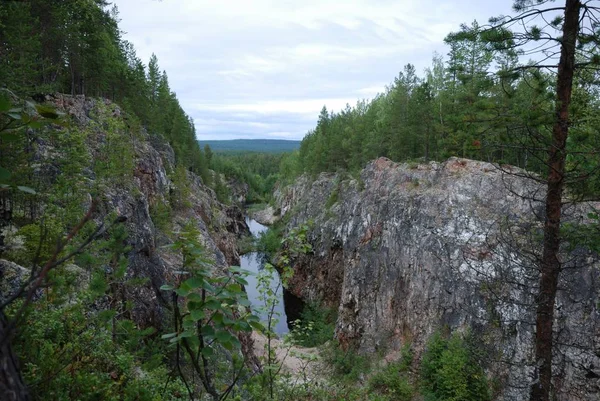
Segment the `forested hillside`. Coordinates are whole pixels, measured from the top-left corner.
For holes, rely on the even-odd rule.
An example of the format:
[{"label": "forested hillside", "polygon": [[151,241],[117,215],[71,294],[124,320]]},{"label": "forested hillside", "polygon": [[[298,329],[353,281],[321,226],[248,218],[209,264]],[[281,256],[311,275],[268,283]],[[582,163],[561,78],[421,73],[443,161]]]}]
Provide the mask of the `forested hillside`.
[{"label": "forested hillside", "polygon": [[[215,367],[235,353],[236,372],[241,364],[251,371],[253,354],[248,342],[250,310],[241,314],[236,305],[248,302],[237,280],[227,281],[233,274],[228,267],[239,263],[236,240],[247,231],[240,208],[230,205],[222,176],[209,170],[210,148],[207,154],[198,146],[193,121],[183,110],[155,56],[145,65],[136,55],[133,45],[122,39],[116,10],[105,0],[34,1],[0,1],[0,400],[166,400],[189,399],[206,391],[216,400],[226,391],[212,379],[212,368],[189,371],[195,360]],[[209,327],[218,329],[201,345],[194,345],[196,353],[207,347],[218,352],[210,357],[181,352],[177,335],[196,336],[188,322],[190,305],[185,288],[191,278],[193,286],[202,281],[204,299],[218,305],[219,315],[227,319]],[[201,389],[195,384],[202,375],[208,389]],[[247,366],[237,360],[237,354],[249,357]],[[232,323],[244,325],[231,330]],[[211,312],[204,321],[213,321]]]},{"label": "forested hillside", "polygon": [[161,71],[156,56],[152,56],[147,65],[138,57],[132,44],[123,39],[118,24],[118,9],[106,0],[76,0],[60,1],[32,0],[28,1],[3,1],[0,5],[0,85],[23,97],[31,97],[43,101],[45,95],[57,92],[92,97],[104,97],[118,103],[128,115],[130,125],[141,124],[150,134],[162,136],[170,142],[176,154],[178,165],[200,174],[204,179],[207,175],[207,162],[197,143],[193,121],[182,108],[175,94],[170,88],[166,71]]},{"label": "forested hillside", "polygon": [[259,139],[236,139],[234,140],[201,140],[200,142],[201,146],[208,145],[214,151],[220,153],[245,153],[249,152],[268,153],[278,153],[289,152],[298,149],[301,141],[289,140]]},{"label": "forested hillside", "polygon": [[[282,175],[295,176],[303,172],[314,173],[344,169],[355,171],[376,157],[385,156],[395,161],[418,160],[443,160],[454,156],[513,165],[532,171],[546,172],[546,160],[554,119],[556,74],[549,61],[539,61],[546,56],[539,50],[518,47],[525,38],[517,36],[506,43],[494,36],[493,32],[474,23],[462,26],[460,31],[448,35],[445,40],[449,50],[447,56],[436,55],[423,75],[408,63],[386,89],[372,100],[359,100],[353,108],[349,105],[342,111],[322,109],[316,126],[302,141],[300,150],[282,164]],[[578,185],[588,187],[597,186],[598,175],[593,175],[600,163],[596,150],[600,144],[600,138],[597,134],[600,118],[599,76],[597,70],[580,68],[575,72],[570,117],[572,124],[568,142],[569,166],[585,169]],[[598,49],[592,40],[579,46],[577,57],[582,67],[597,57]],[[540,48],[547,46],[547,42],[539,44]],[[546,37],[537,40],[544,42]]]}]

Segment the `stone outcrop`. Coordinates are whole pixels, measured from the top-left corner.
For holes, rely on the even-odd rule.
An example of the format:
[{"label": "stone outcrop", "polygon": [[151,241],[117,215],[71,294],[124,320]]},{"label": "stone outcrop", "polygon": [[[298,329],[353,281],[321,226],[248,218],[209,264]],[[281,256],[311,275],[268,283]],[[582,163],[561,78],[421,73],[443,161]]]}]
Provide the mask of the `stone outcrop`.
[{"label": "stone outcrop", "polygon": [[[231,264],[240,264],[236,244],[237,238],[248,231],[241,209],[220,203],[212,190],[191,172],[175,168],[175,152],[164,139],[150,135],[136,123],[132,124],[117,105],[107,100],[57,94],[44,99],[58,111],[70,116],[69,125],[78,144],[49,140],[50,135],[37,135],[33,129],[27,132],[33,145],[28,150],[31,164],[38,179],[52,191],[62,175],[72,185],[67,190],[77,194],[77,203],[81,205],[81,216],[94,204],[92,219],[98,226],[117,217],[126,227],[127,236],[123,243],[128,263],[126,273],[129,284],[135,279],[136,285],[123,285],[112,294],[118,301],[133,306],[127,315],[141,328],[153,327],[171,331],[166,306],[172,302],[160,288],[163,284],[176,282],[182,269],[182,255],[167,247],[185,225],[192,224],[199,232],[199,239],[206,249],[206,257],[213,260],[214,269],[218,271]],[[0,198],[0,257],[5,251],[27,253],[18,231],[20,222],[13,218],[13,209],[28,217],[25,222],[44,218],[48,205],[43,202],[17,203],[6,190]],[[11,399],[29,399],[10,341],[3,341],[0,348],[0,399],[6,394]],[[22,266],[0,259],[0,302],[4,302],[29,279],[31,266]],[[89,282],[90,273],[71,263],[62,267],[76,273],[78,288],[85,288]],[[243,333],[238,336],[249,365],[256,362],[252,348],[252,340],[249,334]],[[2,309],[0,313],[0,338],[8,331],[9,322]],[[60,138],[63,133],[60,127],[49,126],[43,130]],[[70,155],[91,164],[63,163]],[[98,299],[93,307],[100,309],[108,299]],[[119,146],[106,147],[110,140],[119,141]],[[108,273],[113,268],[108,264],[99,267]],[[106,164],[101,173],[95,167]],[[10,242],[3,240],[12,234]],[[41,196],[42,201],[53,197]],[[69,168],[63,172],[61,165]],[[175,174],[187,174],[183,178]],[[126,152],[111,155],[122,150]]]},{"label": "stone outcrop", "polygon": [[249,210],[248,213],[249,216],[260,224],[266,226],[270,226],[276,223],[279,219],[279,215],[277,215],[276,211],[271,205],[267,205],[264,209],[256,210]]},{"label": "stone outcrop", "polygon": [[[277,205],[289,228],[312,221],[309,237],[315,251],[294,261],[295,274],[290,284],[290,291],[304,300],[317,300],[338,309],[336,336],[343,346],[357,346],[361,351],[393,351],[410,342],[417,355],[421,354],[431,333],[441,330],[471,331],[487,357],[483,362],[489,374],[501,384],[495,399],[527,399],[531,368],[537,275],[536,262],[540,249],[541,224],[536,216],[543,216],[543,187],[526,172],[511,167],[453,158],[443,163],[399,164],[380,158],[366,166],[358,180],[341,174],[322,174],[314,181],[302,176],[295,184],[276,192]],[[600,290],[596,284],[600,278],[598,258],[586,249],[569,249],[564,258],[565,268],[562,275],[556,310],[556,380],[557,400],[599,400],[600,340],[598,305]],[[598,210],[596,203],[566,207],[567,220],[586,223],[587,212]]]},{"label": "stone outcrop", "polygon": [[5,302],[8,296],[23,286],[29,276],[29,270],[12,262],[6,260],[0,259],[0,303]]},{"label": "stone outcrop", "polygon": [[[133,169],[126,178],[104,180],[95,199],[97,203],[94,217],[98,225],[110,215],[125,216],[128,252],[128,277],[143,279],[145,284],[138,286],[126,286],[124,297],[133,303],[132,317],[141,327],[154,326],[158,327],[162,324],[165,301],[159,286],[176,280],[176,271],[181,270],[181,256],[165,247],[175,239],[173,232],[179,231],[187,224],[193,224],[200,233],[200,239],[217,268],[240,264],[236,245],[237,238],[248,231],[242,212],[238,207],[225,205],[218,201],[214,191],[203,184],[200,178],[188,171],[183,171],[187,176],[185,180],[175,177],[175,152],[163,138],[150,135],[140,128],[130,127],[126,114],[121,112],[119,106],[109,100],[57,94],[45,99],[58,110],[73,118],[71,124],[86,133],[85,148],[92,163],[107,156],[103,147],[111,130],[119,129],[118,135],[129,135],[133,138],[130,143],[132,147]],[[39,143],[37,147],[40,174],[50,182],[62,173],[52,159],[63,150],[46,143]],[[175,202],[172,194],[179,190],[174,182],[178,179],[187,183],[186,198]],[[85,177],[86,187],[95,188],[98,179],[91,168],[80,173]],[[171,210],[162,225],[158,223],[153,211]],[[85,209],[91,204],[92,194],[87,197]],[[43,206],[38,214],[43,215]]]}]

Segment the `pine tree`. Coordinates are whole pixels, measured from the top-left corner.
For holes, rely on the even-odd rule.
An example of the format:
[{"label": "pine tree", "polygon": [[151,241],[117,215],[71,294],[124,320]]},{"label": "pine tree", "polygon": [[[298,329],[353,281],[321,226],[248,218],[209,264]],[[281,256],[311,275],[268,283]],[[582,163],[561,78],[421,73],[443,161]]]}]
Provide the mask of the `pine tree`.
[{"label": "pine tree", "polygon": [[[547,401],[551,400],[552,382],[552,371],[554,344],[554,311],[559,279],[563,267],[560,254],[562,241],[561,232],[562,223],[563,193],[569,178],[569,171],[565,168],[570,149],[568,142],[570,128],[572,124],[571,105],[575,72],[578,68],[597,67],[600,63],[598,52],[600,41],[597,20],[600,10],[588,3],[583,3],[579,0],[566,0],[564,6],[541,9],[537,7],[541,2],[533,2],[526,0],[517,0],[514,5],[517,16],[495,18],[491,20],[492,28],[486,32],[486,37],[496,50],[504,51],[533,42],[546,54],[551,54],[543,61],[520,66],[519,70],[537,70],[541,68],[556,69],[554,109],[550,139],[546,163],[546,190],[542,254],[539,266],[539,287],[536,299],[535,367],[535,376],[531,387],[530,400],[535,401]],[[539,17],[544,26],[531,25],[523,32],[510,30],[513,26],[531,23],[535,17]],[[544,17],[560,11],[559,16],[551,20]],[[577,52],[584,59],[577,63]]]}]

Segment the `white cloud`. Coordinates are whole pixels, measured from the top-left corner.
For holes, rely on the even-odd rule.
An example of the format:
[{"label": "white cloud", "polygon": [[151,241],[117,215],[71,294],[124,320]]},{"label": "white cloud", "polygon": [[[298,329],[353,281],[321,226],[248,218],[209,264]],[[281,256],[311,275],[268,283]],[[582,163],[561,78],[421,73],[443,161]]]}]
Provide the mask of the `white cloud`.
[{"label": "white cloud", "polygon": [[[120,9],[125,39],[133,42],[140,56],[146,63],[153,52],[157,54],[161,68],[167,71],[172,89],[176,91],[184,109],[196,120],[199,134],[220,136],[227,131],[229,135],[294,137],[299,138],[315,124],[319,111],[324,104],[331,110],[341,110],[347,103],[354,104],[358,98],[371,98],[393,79],[406,63],[413,63],[419,72],[429,65],[433,52],[447,53],[442,39],[463,22],[469,23],[474,19],[484,22],[491,16],[510,12],[512,0],[490,2],[471,0],[349,0],[342,2],[331,0],[161,0],[113,0]],[[264,118],[275,118],[279,120],[276,128]],[[210,113],[218,114],[218,118],[211,118]]]},{"label": "white cloud", "polygon": [[330,110],[337,111],[343,109],[347,103],[355,103],[355,98],[350,98],[346,99],[340,98],[330,98],[328,99],[313,99],[293,100],[271,101],[258,101],[250,103],[230,104],[197,104],[193,106],[196,110],[224,112],[230,111],[235,113],[244,112],[264,114],[276,114],[282,112],[293,114],[317,115],[324,105]]},{"label": "white cloud", "polygon": [[369,98],[372,98],[379,93],[381,93],[385,92],[385,86],[388,84],[382,84],[361,88],[356,90],[355,93],[361,96],[365,96]]}]

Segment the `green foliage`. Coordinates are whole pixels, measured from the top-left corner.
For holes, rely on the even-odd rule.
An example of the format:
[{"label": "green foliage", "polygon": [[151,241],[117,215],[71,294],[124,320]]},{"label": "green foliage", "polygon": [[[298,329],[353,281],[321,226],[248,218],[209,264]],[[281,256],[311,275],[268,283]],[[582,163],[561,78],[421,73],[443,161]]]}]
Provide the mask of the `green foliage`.
[{"label": "green foliage", "polygon": [[[114,399],[151,401],[164,399],[171,400],[179,399],[186,389],[179,380],[171,377],[171,373],[164,363],[166,351],[156,340],[154,328],[141,329],[126,317],[131,316],[132,304],[122,297],[126,289],[143,283],[127,276],[127,231],[123,225],[118,225],[105,232],[105,238],[97,241],[74,260],[78,265],[70,264],[59,266],[50,272],[46,281],[47,287],[37,300],[26,308],[14,342],[15,350],[24,362],[23,374],[37,400],[75,399],[82,400]],[[89,222],[63,251],[67,253],[79,247],[86,236],[97,227]],[[40,232],[38,226],[28,225],[24,231],[32,233],[30,241],[40,241],[42,251],[41,255],[46,257],[43,242],[38,237]],[[11,305],[6,314],[10,318],[20,309],[21,301]],[[51,225],[49,215],[45,220]]]},{"label": "green foliage", "polygon": [[370,391],[380,393],[390,400],[407,401],[412,400],[415,393],[415,389],[410,379],[409,375],[413,357],[412,351],[410,344],[406,344],[402,350],[400,361],[390,363],[386,367],[372,375],[369,379],[368,387]]},{"label": "green foliage", "polygon": [[464,338],[456,332],[448,339],[436,332],[428,342],[426,351],[422,358],[421,367],[421,388],[426,400],[473,401],[485,401],[491,399],[489,385],[485,373],[479,363],[475,346],[470,343],[470,337]]},{"label": "green foliage", "polygon": [[180,209],[192,206],[189,198],[191,194],[190,184],[187,170],[182,166],[182,165],[178,165],[175,170],[170,177],[174,186],[171,191],[170,201],[175,209]]},{"label": "green foliage", "polygon": [[[243,288],[248,283],[244,277],[249,273],[237,267],[229,267],[222,275],[217,272],[212,262],[205,257],[206,251],[199,241],[199,231],[192,223],[183,229],[171,248],[182,253],[183,260],[177,285],[162,285],[161,290],[171,292],[173,303],[175,331],[161,336],[177,346],[177,354],[181,346],[185,351],[186,359],[200,378],[204,388],[215,400],[226,396],[230,389],[219,394],[220,383],[215,383],[218,363],[223,349],[236,353],[240,351],[241,344],[238,337],[239,333],[249,333],[254,329],[263,330],[258,318],[249,311],[250,303]],[[233,366],[234,371],[240,367]],[[183,380],[186,378],[180,373]]]},{"label": "green foliage", "polygon": [[273,226],[262,232],[258,238],[256,246],[257,247],[257,251],[267,255],[272,256],[280,250],[282,243],[283,238],[282,229],[280,226]]},{"label": "green foliage", "polygon": [[309,241],[308,234],[314,223],[310,221],[305,224],[295,227],[289,231],[281,243],[283,250],[280,263],[284,265],[288,265],[291,258],[296,257],[302,254],[307,254],[312,252],[312,246]]},{"label": "green foliage", "polygon": [[135,164],[135,156],[133,151],[134,145],[134,137],[135,133],[128,129],[123,119],[119,117],[114,117],[111,110],[102,102],[97,102],[97,109],[98,115],[94,116],[97,121],[94,127],[88,128],[90,137],[94,135],[94,131],[101,127],[103,134],[101,138],[99,138],[101,145],[98,150],[98,154],[94,158],[94,171],[98,180],[107,180],[114,185],[125,186],[132,184],[133,171]]},{"label": "green foliage", "polygon": [[158,228],[161,232],[166,233],[170,232],[172,227],[172,215],[173,211],[169,204],[165,202],[156,202],[150,206],[149,210],[150,216],[156,228]]},{"label": "green foliage", "polygon": [[275,185],[279,178],[279,166],[284,155],[280,154],[256,153],[245,153],[239,154],[217,154],[213,156],[211,165],[215,172],[224,174],[228,179],[238,183],[244,183],[248,184],[249,190],[246,199],[247,203],[264,203],[269,199],[273,191]]},{"label": "green foliage", "polygon": [[390,364],[382,371],[378,372],[369,379],[369,387],[370,391],[379,393],[386,396],[387,400],[408,401],[412,400],[415,392],[414,386],[410,382],[407,376],[402,374],[403,372],[394,364]]},{"label": "green foliage", "polygon": [[198,240],[199,232],[191,223],[179,234],[179,238],[173,245],[173,249],[181,252],[183,256],[183,263],[181,273],[182,279],[176,287],[165,285],[161,289],[167,291],[172,291],[183,300],[185,307],[182,311],[182,323],[177,332],[164,335],[163,338],[169,338],[172,343],[185,339],[194,347],[199,347],[199,351],[208,356],[213,353],[210,347],[200,343],[199,338],[207,344],[219,345],[229,350],[240,346],[239,340],[230,332],[251,332],[253,327],[261,328],[257,317],[247,312],[245,308],[251,306],[242,287],[248,284],[244,277],[248,272],[236,267],[228,267],[227,274],[222,276],[215,273],[211,261],[204,257],[206,252]]},{"label": "green foliage", "polygon": [[326,363],[332,367],[334,375],[340,380],[347,383],[355,382],[370,371],[372,364],[367,356],[358,354],[354,349],[350,348],[343,350],[337,343],[330,343],[323,351],[323,357]]},{"label": "green foliage", "polygon": [[230,191],[224,180],[219,172],[216,172],[214,178],[214,189],[218,200],[222,203],[226,204],[230,204],[231,201],[230,196]]},{"label": "green foliage", "polygon": [[28,224],[19,228],[12,239],[12,241],[22,242],[22,246],[14,250],[8,252],[7,258],[25,266],[31,266],[35,260],[39,263],[49,260],[56,250],[56,245],[66,229],[61,223],[49,216],[49,217],[41,221],[37,224]]},{"label": "green foliage", "polygon": [[[152,55],[147,69],[136,54],[132,44],[124,40],[118,25],[119,17],[117,8],[102,0],[84,0],[61,2],[48,2],[44,0],[31,0],[26,2],[10,1],[0,3],[0,55],[0,82],[20,96],[27,96],[58,92],[107,98],[117,102],[129,113],[128,120],[129,127],[141,123],[152,135],[166,138],[174,149],[177,163],[207,179],[208,164],[197,141],[193,121],[182,109],[175,94],[171,91],[166,73],[161,72],[156,55]],[[132,151],[130,133],[112,125],[120,123],[120,118],[106,120],[107,128],[106,147],[99,160],[98,172],[102,175],[111,174],[113,178],[132,172],[128,163],[132,163],[134,159],[124,154]],[[44,118],[54,118],[51,113],[39,112]]]},{"label": "green foliage", "polygon": [[340,190],[339,183],[332,191],[329,196],[325,205],[325,209],[330,209],[334,204],[338,202],[339,194]]},{"label": "green foliage", "polygon": [[28,328],[18,336],[15,343],[16,351],[25,362],[23,372],[26,382],[30,383],[35,400],[86,400],[117,399],[128,401],[178,400],[186,390],[177,378],[170,378],[170,372],[161,359],[156,359],[163,347],[151,338],[152,330],[139,330],[131,321],[121,320],[113,328],[110,310],[90,315],[84,300],[59,306],[50,306],[39,303],[31,309],[24,326]]},{"label": "green foliage", "polygon": [[600,253],[600,227],[599,222],[600,218],[598,213],[592,212],[587,215],[587,221],[582,221],[576,222],[572,221],[563,223],[561,229],[561,236],[567,244],[569,251],[573,251],[577,249],[587,249],[596,253]]},{"label": "green foliage", "polygon": [[256,252],[256,240],[254,236],[250,235],[246,235],[238,239],[237,244],[237,248],[240,255],[244,255],[248,253],[255,252]]},{"label": "green foliage", "polygon": [[309,303],[303,307],[301,314],[301,318],[294,323],[291,334],[293,343],[306,347],[315,347],[324,344],[333,339],[337,317],[337,312],[333,309],[325,308],[316,303]]},{"label": "green foliage", "polygon": [[26,101],[18,100],[15,95],[5,89],[0,89],[0,150],[2,154],[2,164],[7,167],[0,166],[0,190],[15,190],[35,196],[36,192],[31,186],[24,186],[29,181],[33,170],[27,154],[22,148],[31,148],[29,130],[36,129],[42,129],[51,124],[62,125],[64,114],[56,111],[52,108]]}]

